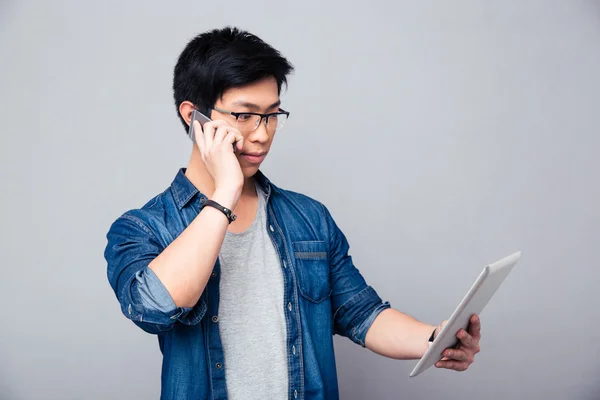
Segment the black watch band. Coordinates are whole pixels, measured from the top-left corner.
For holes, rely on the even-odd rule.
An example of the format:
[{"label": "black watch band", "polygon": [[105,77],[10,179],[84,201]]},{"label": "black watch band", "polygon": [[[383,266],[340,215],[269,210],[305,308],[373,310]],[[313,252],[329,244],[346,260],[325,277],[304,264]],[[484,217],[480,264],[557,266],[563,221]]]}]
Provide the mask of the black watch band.
[{"label": "black watch band", "polygon": [[[431,335],[429,339],[429,341],[430,343],[434,341],[435,337],[435,330],[434,330]],[[437,331],[437,328],[436,329]]]},{"label": "black watch band", "polygon": [[206,200],[204,204],[206,206],[210,206],[215,208],[221,211],[228,219],[230,224],[234,221],[236,220],[237,216],[229,209],[212,200]]}]

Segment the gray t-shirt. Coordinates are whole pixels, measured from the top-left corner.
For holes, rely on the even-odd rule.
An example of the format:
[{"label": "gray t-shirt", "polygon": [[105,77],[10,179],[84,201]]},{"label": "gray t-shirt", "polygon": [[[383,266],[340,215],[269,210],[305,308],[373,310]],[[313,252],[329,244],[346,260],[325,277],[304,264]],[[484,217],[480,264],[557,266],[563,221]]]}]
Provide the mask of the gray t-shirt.
[{"label": "gray t-shirt", "polygon": [[252,224],[246,231],[237,234],[227,231],[219,256],[221,269],[219,315],[218,321],[223,348],[228,399],[286,399],[288,395],[288,370],[286,346],[287,333],[284,311],[284,284],[279,258],[267,231],[266,210],[266,198],[260,187],[256,186],[258,197],[258,211]]}]

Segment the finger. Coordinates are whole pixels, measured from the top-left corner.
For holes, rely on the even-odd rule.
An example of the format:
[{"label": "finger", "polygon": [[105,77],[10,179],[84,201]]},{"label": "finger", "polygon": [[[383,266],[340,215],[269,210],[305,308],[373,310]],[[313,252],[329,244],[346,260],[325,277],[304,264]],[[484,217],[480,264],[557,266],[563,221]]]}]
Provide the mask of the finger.
[{"label": "finger", "polygon": [[220,144],[228,133],[229,129],[230,128],[226,125],[222,125],[218,126],[215,132],[213,140],[213,146],[216,146]]},{"label": "finger", "polygon": [[236,136],[235,132],[229,132],[227,136],[225,138],[223,142],[223,144],[227,146],[232,149],[234,153],[238,148],[240,152],[241,151],[243,147],[243,137],[241,137],[239,142],[236,143]]},{"label": "finger", "polygon": [[457,337],[463,346],[470,347],[474,347],[475,342],[473,337],[467,333],[464,329],[460,329],[457,335]]},{"label": "finger", "polygon": [[480,320],[478,316],[474,314],[471,318],[469,326],[469,334],[473,337],[477,339],[481,338],[481,327]]},{"label": "finger", "polygon": [[473,362],[473,357],[467,352],[463,350],[453,350],[447,349],[443,354],[445,357],[453,360],[466,362],[471,363]]},{"label": "finger", "polygon": [[207,152],[212,148],[214,140],[215,130],[217,129],[217,125],[213,121],[209,122],[208,122],[203,125],[204,143],[205,152]]},{"label": "finger", "polygon": [[193,132],[195,140],[196,143],[200,152],[201,158],[203,162],[206,162],[205,153],[205,145],[204,132],[202,127],[199,121],[194,121],[193,123],[194,128],[194,132]]},{"label": "finger", "polygon": [[243,135],[238,131],[234,129],[231,129],[228,133],[228,134],[224,140],[224,142],[228,142],[231,146],[235,141],[236,143],[237,148],[241,151],[243,147],[244,139]]},{"label": "finger", "polygon": [[468,364],[464,362],[452,361],[438,361],[435,365],[435,367],[440,368],[449,369],[459,371],[464,371],[468,368]]},{"label": "finger", "polygon": [[192,122],[193,126],[193,139],[200,147],[201,152],[204,144],[203,131],[199,121],[194,121]]},{"label": "finger", "polygon": [[201,155],[204,160],[204,139],[202,127],[198,121],[194,121],[193,124],[193,130],[194,140],[197,145]]},{"label": "finger", "polygon": [[245,140],[243,136],[240,135],[239,139],[237,140],[236,141],[237,150],[241,152],[243,150],[244,140]]}]

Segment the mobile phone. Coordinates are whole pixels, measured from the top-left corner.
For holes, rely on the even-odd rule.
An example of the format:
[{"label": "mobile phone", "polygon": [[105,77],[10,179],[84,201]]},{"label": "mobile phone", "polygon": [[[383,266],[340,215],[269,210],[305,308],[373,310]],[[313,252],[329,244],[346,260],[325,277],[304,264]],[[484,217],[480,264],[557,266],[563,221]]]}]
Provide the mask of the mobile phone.
[{"label": "mobile phone", "polygon": [[198,121],[199,122],[201,127],[207,122],[212,120],[205,115],[197,110],[194,109],[192,112],[191,117],[188,133],[189,138],[195,143],[195,142],[194,121]]},{"label": "mobile phone", "polygon": [[[195,143],[194,121],[198,121],[203,128],[204,123],[211,121],[211,119],[199,111],[195,109],[192,111],[191,118],[188,133],[189,138]],[[233,150],[235,154],[237,151],[236,144],[238,142],[233,142]]]}]

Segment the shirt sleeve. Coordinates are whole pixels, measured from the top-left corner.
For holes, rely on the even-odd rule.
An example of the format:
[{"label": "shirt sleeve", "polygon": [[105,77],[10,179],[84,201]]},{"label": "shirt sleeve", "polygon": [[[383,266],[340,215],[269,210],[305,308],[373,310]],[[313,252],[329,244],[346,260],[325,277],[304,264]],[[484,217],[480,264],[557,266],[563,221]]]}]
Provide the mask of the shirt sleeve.
[{"label": "shirt sleeve", "polygon": [[107,264],[107,273],[109,282],[119,302],[123,314],[141,328],[147,332],[156,334],[170,330],[178,322],[189,325],[194,325],[200,322],[206,311],[206,305],[202,297],[194,307],[177,307],[165,286],[156,275],[148,266],[163,250],[151,229],[138,218],[126,213],[112,224],[107,235],[107,244],[104,254]]},{"label": "shirt sleeve", "polygon": [[326,207],[322,204],[328,229],[329,245],[330,278],[332,287],[332,307],[334,327],[334,333],[347,337],[364,348],[366,334],[376,317],[384,310],[391,307],[389,302],[383,302],[373,287],[368,285],[360,272],[354,264],[349,252],[349,244],[346,237],[337,225]]}]

